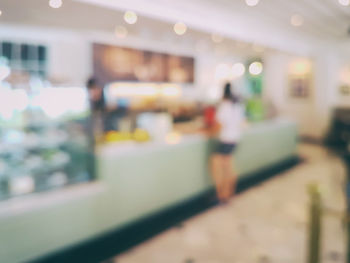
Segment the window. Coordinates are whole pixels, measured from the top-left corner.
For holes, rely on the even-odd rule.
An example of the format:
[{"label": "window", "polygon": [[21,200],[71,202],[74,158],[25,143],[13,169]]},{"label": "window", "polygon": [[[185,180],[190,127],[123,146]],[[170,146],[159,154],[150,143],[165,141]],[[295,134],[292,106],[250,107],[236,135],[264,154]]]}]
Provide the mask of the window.
[{"label": "window", "polygon": [[39,76],[46,77],[47,73],[47,48],[43,45],[36,45],[24,43],[17,43],[5,41],[0,43],[0,57],[4,57],[8,60],[11,70],[21,72],[25,72],[31,75],[35,75]]}]

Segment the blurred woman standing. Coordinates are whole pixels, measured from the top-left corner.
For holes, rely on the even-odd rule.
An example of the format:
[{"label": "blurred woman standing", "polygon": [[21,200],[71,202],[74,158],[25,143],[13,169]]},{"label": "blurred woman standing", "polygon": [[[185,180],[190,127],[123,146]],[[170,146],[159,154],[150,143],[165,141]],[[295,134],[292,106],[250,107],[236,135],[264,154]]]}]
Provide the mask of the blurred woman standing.
[{"label": "blurred woman standing", "polygon": [[218,139],[219,141],[214,153],[211,158],[211,171],[213,179],[215,183],[218,200],[224,202],[228,201],[229,199],[235,191],[237,179],[236,169],[233,165],[233,153],[239,142],[242,134],[242,130],[245,119],[244,110],[243,106],[239,103],[238,98],[233,95],[231,88],[231,84],[227,83],[224,88],[224,92],[222,100],[217,109],[216,116],[216,124],[218,127]]}]

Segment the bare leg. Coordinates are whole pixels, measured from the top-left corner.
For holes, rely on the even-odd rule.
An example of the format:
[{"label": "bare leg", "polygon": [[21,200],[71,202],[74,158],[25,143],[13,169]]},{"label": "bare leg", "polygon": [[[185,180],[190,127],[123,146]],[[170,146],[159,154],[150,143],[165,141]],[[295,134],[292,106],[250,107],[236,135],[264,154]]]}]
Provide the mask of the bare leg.
[{"label": "bare leg", "polygon": [[222,156],[218,154],[214,154],[211,158],[210,163],[211,174],[216,187],[217,198],[221,201],[224,199],[224,184],[223,175],[224,177],[222,166]]},{"label": "bare leg", "polygon": [[236,186],[236,183],[237,179],[236,174],[233,168],[232,161],[232,155],[228,155],[230,156],[224,156],[223,159],[223,164],[224,182],[225,189],[224,198],[227,200],[234,194]]}]

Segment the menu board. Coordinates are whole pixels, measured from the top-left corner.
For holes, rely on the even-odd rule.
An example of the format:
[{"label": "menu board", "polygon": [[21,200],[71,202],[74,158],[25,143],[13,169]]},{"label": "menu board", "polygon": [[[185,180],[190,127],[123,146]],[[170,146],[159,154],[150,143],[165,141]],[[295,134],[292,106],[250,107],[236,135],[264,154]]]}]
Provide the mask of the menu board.
[{"label": "menu board", "polygon": [[94,43],[93,46],[93,66],[94,76],[103,84],[119,81],[159,82],[172,83],[194,83],[194,58],[167,54],[129,48],[107,45]]}]

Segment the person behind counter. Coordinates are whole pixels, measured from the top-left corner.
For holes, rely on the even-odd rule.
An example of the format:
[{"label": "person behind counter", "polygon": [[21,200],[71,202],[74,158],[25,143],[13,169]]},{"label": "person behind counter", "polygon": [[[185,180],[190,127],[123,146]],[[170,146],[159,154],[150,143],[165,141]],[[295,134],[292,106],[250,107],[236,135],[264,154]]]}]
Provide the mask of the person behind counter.
[{"label": "person behind counter", "polygon": [[219,106],[218,106],[215,118],[218,134],[218,143],[216,147],[215,152],[212,156],[210,161],[212,177],[215,183],[218,200],[224,202],[228,201],[234,192],[236,185],[237,177],[234,166],[232,168],[232,155],[241,137],[243,124],[244,124],[244,109],[239,103],[238,98],[234,96],[231,90],[231,84],[227,83],[224,88],[223,98]]},{"label": "person behind counter", "polygon": [[100,86],[98,82],[95,78],[91,78],[87,81],[87,85],[89,97],[90,107],[92,115],[92,122],[93,130],[94,134],[98,136],[102,134],[105,128],[106,116],[105,117],[106,110],[106,106],[103,91],[103,87]]},{"label": "person behind counter", "polygon": [[95,78],[90,78],[87,83],[87,86],[89,93],[90,106],[92,114],[93,120],[93,130],[95,135],[99,136],[106,132],[114,130],[118,130],[118,125],[121,119],[125,117],[128,111],[127,106],[123,100],[121,100],[117,104],[112,106],[108,106],[105,100],[104,89]]},{"label": "person behind counter", "polygon": [[89,94],[90,103],[91,109],[93,112],[99,112],[97,111],[103,112],[105,109],[105,101],[103,93],[103,87],[100,86],[98,82],[95,78],[90,78],[87,82],[87,86]]}]

